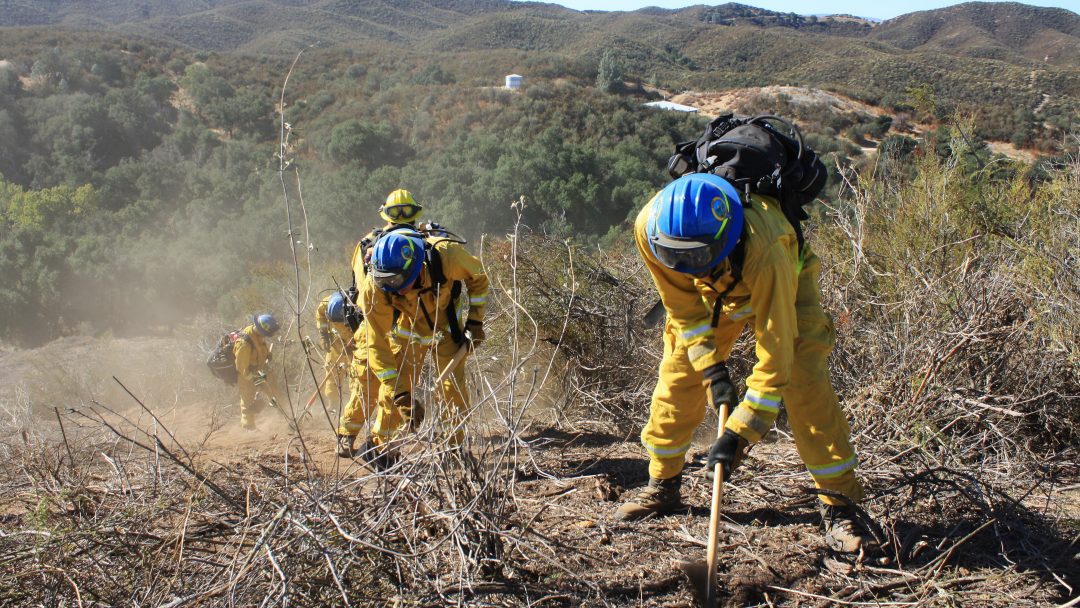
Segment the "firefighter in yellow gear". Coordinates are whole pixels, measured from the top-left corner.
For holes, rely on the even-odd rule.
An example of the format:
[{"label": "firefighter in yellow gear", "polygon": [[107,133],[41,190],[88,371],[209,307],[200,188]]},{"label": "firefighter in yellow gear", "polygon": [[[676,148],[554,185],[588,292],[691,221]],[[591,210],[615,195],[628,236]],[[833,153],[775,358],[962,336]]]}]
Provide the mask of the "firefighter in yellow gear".
[{"label": "firefighter in yellow gear", "polygon": [[[379,211],[386,225],[369,233],[359,241],[354,249],[351,262],[354,287],[349,293],[348,303],[359,309],[359,286],[364,283],[374,245],[384,235],[395,232],[414,233],[418,227],[425,234],[437,238],[451,236],[440,225],[429,222],[421,223],[420,218],[423,208],[408,190],[399,189],[390,193]],[[367,329],[361,321],[354,335],[353,363],[350,372],[350,398],[342,412],[338,432],[338,456],[351,457],[358,454],[353,442],[371,414],[372,404],[378,397],[381,384],[368,363]],[[420,362],[424,355],[409,347],[410,341],[405,332],[391,332],[389,338],[390,350],[397,362],[396,368],[414,363],[405,360],[406,353]],[[386,406],[385,427],[396,429],[402,426],[401,407]],[[382,436],[376,434],[375,441],[369,440],[361,451],[370,459],[378,442],[382,442]],[[398,395],[399,405],[412,406],[400,402],[403,397]],[[420,370],[411,370],[409,377]],[[356,317],[363,317],[362,310]],[[482,332],[482,326],[476,332]]]},{"label": "firefighter in yellow gear", "polygon": [[264,313],[254,316],[251,324],[240,330],[240,338],[235,341],[233,348],[235,363],[238,374],[237,383],[241,398],[241,423],[244,429],[255,430],[255,417],[265,407],[267,399],[275,406],[281,399],[275,380],[269,369],[270,359],[270,338],[279,330],[279,324],[272,315]]},{"label": "firefighter in yellow gear", "polygon": [[[366,347],[367,370],[379,382],[376,419],[371,429],[374,445],[385,445],[417,421],[413,409],[412,392],[426,355],[433,349],[436,369],[443,370],[462,346],[477,346],[485,339],[483,320],[490,284],[480,261],[456,241],[440,237],[425,239],[417,232],[397,231],[382,235],[374,245],[368,274],[360,285],[358,302],[364,317],[362,346]],[[451,441],[461,441],[463,421],[468,405],[464,366],[460,363],[439,389],[444,404],[443,421],[448,428]],[[464,327],[461,322],[461,312],[466,312]]]},{"label": "firefighter in yellow gear", "polygon": [[[361,319],[352,336],[353,345],[351,365],[349,371],[350,397],[341,411],[337,433],[337,455],[344,458],[350,458],[357,454],[354,445],[356,437],[363,428],[370,414],[373,403],[372,397],[378,394],[379,381],[371,372],[368,362],[367,335],[365,324]],[[370,247],[364,242],[373,236],[369,235],[355,247],[351,263],[355,286],[363,283],[366,274],[365,252]],[[346,304],[350,311],[347,316],[362,317],[362,313],[356,312],[358,292],[355,287],[347,293]],[[365,453],[371,451],[373,446],[365,446]]]},{"label": "firefighter in yellow gear", "polygon": [[[357,454],[354,448],[355,438],[363,428],[370,414],[373,401],[371,397],[378,394],[379,381],[372,373],[367,363],[366,330],[361,320],[353,333],[352,361],[349,372],[350,397],[341,412],[337,434],[338,439],[337,452],[339,456],[348,458]],[[350,264],[353,276],[353,288],[346,293],[345,303],[348,310],[357,317],[362,317],[362,313],[356,314],[359,287],[366,277],[372,247],[382,234],[402,230],[413,231],[423,209],[408,190],[398,189],[390,193],[378,213],[387,223],[384,227],[371,231],[358,242],[354,249]]]},{"label": "firefighter in yellow gear", "polygon": [[327,400],[336,403],[341,397],[341,386],[348,376],[351,365],[353,346],[353,330],[347,322],[347,309],[346,296],[340,290],[336,290],[321,300],[316,312],[316,325],[320,340],[320,345],[324,353],[324,370],[326,375],[322,383],[322,393]]},{"label": "firefighter in yellow gear", "polygon": [[774,198],[755,194],[743,197],[729,182],[713,174],[692,174],[676,179],[656,195],[637,216],[634,232],[636,244],[659,293],[667,316],[663,337],[663,354],[648,421],[640,436],[649,456],[650,485],[616,512],[619,519],[632,519],[679,509],[681,474],[695,428],[704,420],[707,404],[734,403],[735,391],[724,364],[743,329],[749,323],[755,339],[756,362],[746,384],[746,394],[727,420],[724,432],[709,451],[709,470],[721,462],[726,479],[740,462],[748,446],[758,442],[769,430],[784,404],[798,451],[816,486],[830,492],[819,494],[838,538],[826,537],[853,551],[870,538],[850,508],[863,499],[863,488],[856,474],[857,459],[849,438],[849,427],[829,378],[827,360],[835,341],[834,325],[821,306],[818,284],[820,261],[806,245],[801,250],[794,230]]}]

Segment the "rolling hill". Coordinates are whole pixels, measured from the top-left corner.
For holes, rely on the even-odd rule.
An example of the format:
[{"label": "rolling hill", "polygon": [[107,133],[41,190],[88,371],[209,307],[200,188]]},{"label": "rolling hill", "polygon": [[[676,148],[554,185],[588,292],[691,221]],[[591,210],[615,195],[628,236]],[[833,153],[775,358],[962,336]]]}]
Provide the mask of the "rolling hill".
[{"label": "rolling hill", "polygon": [[[744,27],[776,29],[884,43],[901,50],[922,50],[981,58],[1014,59],[1013,55],[1060,65],[1076,65],[1080,60],[1080,15],[1063,9],[1033,7],[1017,3],[972,2],[938,10],[911,13],[879,24],[849,16],[806,16],[772,11],[734,3],[678,9],[649,8],[630,12],[580,12],[552,4],[503,0],[410,0],[398,3],[381,0],[192,0],[164,3],[129,0],[45,0],[5,0],[0,3],[0,27],[49,26],[137,31],[199,48],[257,51],[262,48],[259,41],[285,31],[294,32],[297,39],[317,39],[329,44],[393,43],[424,48],[445,48],[450,41],[472,40],[486,48],[539,48],[550,50],[576,46],[583,36],[641,30],[641,24],[652,24],[653,34],[662,35],[675,24],[680,35],[687,29],[718,35],[720,29]],[[202,35],[191,36],[191,29],[202,29]],[[442,32],[433,42],[430,34]],[[666,41],[677,44],[677,37]]]},{"label": "rolling hill", "polygon": [[[102,30],[148,38],[198,50],[283,56],[310,45],[389,49],[439,59],[455,53],[500,50],[573,56],[597,63],[606,51],[620,53],[629,76],[662,79],[667,87],[692,88],[773,84],[792,84],[838,88],[850,94],[882,99],[928,80],[945,96],[974,103],[990,94],[1034,107],[1045,94],[1067,106],[1080,97],[1080,15],[1063,9],[1038,8],[1016,3],[968,3],[944,9],[912,13],[878,24],[848,16],[810,17],[775,12],[734,3],[671,10],[650,8],[629,12],[580,12],[552,4],[495,0],[213,0],[154,3],[129,0],[49,1],[3,0],[0,4],[0,27],[35,27]],[[505,65],[506,70],[525,69],[517,65]]]},{"label": "rolling hill", "polygon": [[992,59],[1014,59],[1019,56],[1056,65],[1080,65],[1080,15],[1064,9],[1033,7],[1017,3],[968,3],[938,10],[916,12],[887,21],[874,29],[868,37],[907,50],[917,50]]}]

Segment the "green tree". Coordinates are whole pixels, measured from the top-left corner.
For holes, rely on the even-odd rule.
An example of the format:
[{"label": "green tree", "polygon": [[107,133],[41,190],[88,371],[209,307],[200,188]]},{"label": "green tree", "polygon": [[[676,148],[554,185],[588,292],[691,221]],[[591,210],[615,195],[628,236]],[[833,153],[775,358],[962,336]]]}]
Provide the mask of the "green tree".
[{"label": "green tree", "polygon": [[336,126],[331,132],[327,150],[331,158],[338,163],[349,163],[371,168],[386,164],[393,164],[407,155],[408,149],[400,140],[400,136],[393,127],[386,123],[373,123],[350,119]]},{"label": "green tree", "polygon": [[596,82],[596,87],[604,92],[613,93],[621,89],[623,81],[625,77],[625,68],[623,63],[614,51],[609,49],[603,56],[599,64]]},{"label": "green tree", "polygon": [[231,98],[235,93],[234,88],[223,78],[215,74],[205,64],[191,64],[186,68],[184,76],[181,80],[181,85],[190,97],[199,113],[205,113],[207,107],[217,100]]},{"label": "green tree", "polygon": [[91,185],[85,185],[77,188],[61,186],[39,190],[26,191],[14,185],[0,182],[0,206],[5,222],[16,228],[48,229],[57,226],[63,226],[77,219],[85,217],[100,206],[97,193]]}]

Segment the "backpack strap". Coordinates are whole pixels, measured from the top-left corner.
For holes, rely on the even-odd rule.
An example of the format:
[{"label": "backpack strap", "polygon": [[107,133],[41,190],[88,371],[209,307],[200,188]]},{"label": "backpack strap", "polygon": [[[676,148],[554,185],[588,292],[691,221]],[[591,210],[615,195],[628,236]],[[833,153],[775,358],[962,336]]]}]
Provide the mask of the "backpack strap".
[{"label": "backpack strap", "polygon": [[[460,295],[462,287],[461,281],[456,280],[451,283],[451,295],[445,312],[451,336],[455,344],[459,345],[465,343],[465,336],[460,326],[457,314],[457,301]],[[434,242],[425,239],[425,255],[429,273],[433,284],[426,289],[430,290],[439,289],[448,282],[444,272],[441,256],[437,250]],[[421,309],[431,328],[436,327],[420,299]]]},{"label": "backpack strap", "polygon": [[716,328],[718,324],[723,301],[730,293],[742,280],[742,274],[745,257],[745,241],[748,235],[746,231],[744,230],[728,258],[731,269],[730,273],[732,281],[718,296],[714,304],[711,327]]},{"label": "backpack strap", "polygon": [[797,193],[792,192],[790,188],[781,188],[779,196],[781,209],[786,218],[793,228],[796,235],[798,246],[798,251],[800,258],[804,255],[805,238],[802,226],[802,222],[810,218],[801,204],[797,201]]}]

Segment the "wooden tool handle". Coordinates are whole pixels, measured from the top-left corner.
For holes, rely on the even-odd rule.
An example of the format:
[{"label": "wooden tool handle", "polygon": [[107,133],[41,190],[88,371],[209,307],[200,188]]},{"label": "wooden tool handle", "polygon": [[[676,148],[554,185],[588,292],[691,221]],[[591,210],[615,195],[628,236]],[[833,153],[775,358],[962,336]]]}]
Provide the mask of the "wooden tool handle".
[{"label": "wooden tool handle", "polygon": [[[718,533],[720,514],[720,507],[723,496],[723,463],[719,462],[714,466],[713,475],[713,487],[710,514],[709,536],[707,550],[707,589],[706,604],[707,608],[713,608],[716,604],[716,587],[717,567]],[[717,433],[717,439],[723,434],[728,416],[730,406],[726,404],[721,404],[718,410],[719,418]]]},{"label": "wooden tool handle", "polygon": [[469,347],[469,343],[466,341],[456,352],[451,360],[436,379],[436,387],[442,384],[458,366],[468,353]]}]

